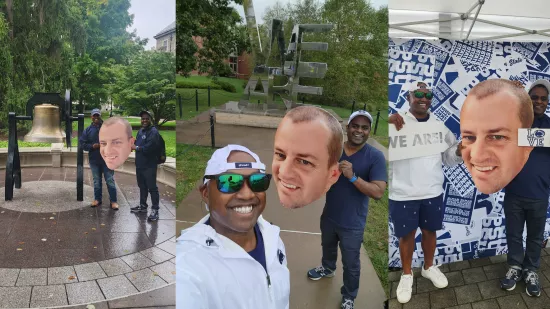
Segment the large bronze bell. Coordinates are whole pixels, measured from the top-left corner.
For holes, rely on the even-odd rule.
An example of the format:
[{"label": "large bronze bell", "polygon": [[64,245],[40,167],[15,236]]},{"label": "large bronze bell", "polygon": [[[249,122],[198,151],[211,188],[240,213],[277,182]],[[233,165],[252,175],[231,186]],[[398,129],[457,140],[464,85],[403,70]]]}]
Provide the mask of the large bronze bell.
[{"label": "large bronze bell", "polygon": [[24,137],[24,141],[31,142],[59,143],[63,143],[65,138],[65,134],[62,130],[61,127],[59,107],[51,104],[41,104],[34,107],[32,130]]}]

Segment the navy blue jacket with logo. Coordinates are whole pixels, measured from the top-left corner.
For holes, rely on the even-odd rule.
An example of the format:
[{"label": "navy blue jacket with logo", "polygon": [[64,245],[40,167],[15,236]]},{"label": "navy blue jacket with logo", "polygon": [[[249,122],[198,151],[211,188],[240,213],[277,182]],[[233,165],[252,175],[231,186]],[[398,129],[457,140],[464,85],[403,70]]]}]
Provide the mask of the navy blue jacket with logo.
[{"label": "navy blue jacket with logo", "polygon": [[135,158],[136,168],[149,168],[157,166],[158,154],[160,150],[159,135],[157,128],[153,126],[149,126],[149,127],[145,129],[143,128],[138,131],[136,138],[135,145],[137,146]]},{"label": "navy blue jacket with logo", "polygon": [[88,151],[88,155],[90,164],[98,165],[103,164],[104,160],[101,156],[99,148],[93,149],[92,145],[99,142],[99,131],[101,127],[101,122],[100,125],[96,126],[92,124],[85,129],[83,133],[79,139],[79,143],[83,146],[83,150]]}]

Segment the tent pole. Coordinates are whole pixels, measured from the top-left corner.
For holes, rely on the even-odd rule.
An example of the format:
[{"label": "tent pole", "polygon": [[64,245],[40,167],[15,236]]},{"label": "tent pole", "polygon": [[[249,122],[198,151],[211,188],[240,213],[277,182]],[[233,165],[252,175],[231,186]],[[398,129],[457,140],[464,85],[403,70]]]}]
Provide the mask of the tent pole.
[{"label": "tent pole", "polygon": [[463,20],[469,17],[469,14],[479,5],[483,4],[484,2],[484,0],[477,0],[468,11],[461,15],[461,17]]},{"label": "tent pole", "polygon": [[475,16],[470,26],[468,33],[466,37],[466,40],[468,40],[469,36],[471,33],[471,31],[478,17],[478,15],[482,6],[481,2],[478,8]]}]

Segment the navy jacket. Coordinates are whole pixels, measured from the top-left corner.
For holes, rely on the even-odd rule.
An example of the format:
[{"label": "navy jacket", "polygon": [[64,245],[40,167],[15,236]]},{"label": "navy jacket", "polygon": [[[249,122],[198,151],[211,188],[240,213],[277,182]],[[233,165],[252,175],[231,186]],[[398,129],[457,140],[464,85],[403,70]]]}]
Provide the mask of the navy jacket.
[{"label": "navy jacket", "polygon": [[156,167],[157,165],[158,154],[160,150],[159,135],[157,128],[153,126],[149,126],[149,127],[145,129],[143,128],[138,131],[136,138],[135,145],[137,146],[135,158],[136,168],[147,168]]},{"label": "navy jacket", "polygon": [[[518,175],[505,187],[505,191],[521,197],[546,201],[549,199],[550,191],[550,148],[544,147],[534,147],[530,155],[528,160]],[[550,129],[550,117],[544,115],[534,119],[532,127],[537,128]]]},{"label": "navy jacket", "polygon": [[99,131],[101,127],[101,122],[100,125],[96,127],[93,123],[83,131],[83,133],[79,139],[79,143],[83,146],[83,150],[88,151],[88,155],[90,164],[98,165],[103,164],[104,161],[100,154],[100,148],[94,149],[92,147],[94,143],[99,143]]}]

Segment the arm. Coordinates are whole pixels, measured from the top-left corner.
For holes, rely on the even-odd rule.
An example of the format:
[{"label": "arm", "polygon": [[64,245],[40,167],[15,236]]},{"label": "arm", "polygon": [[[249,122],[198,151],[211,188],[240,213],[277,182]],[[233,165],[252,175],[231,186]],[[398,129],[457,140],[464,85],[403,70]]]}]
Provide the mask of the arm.
[{"label": "arm", "polygon": [[148,138],[146,138],[146,140],[145,144],[136,147],[136,152],[141,152],[147,155],[155,151],[156,146],[157,148],[158,142],[158,137],[159,133],[156,129],[152,128]]},{"label": "arm", "polygon": [[88,129],[89,128],[85,129],[79,139],[79,143],[82,145],[83,149],[84,150],[90,152],[92,149],[92,143],[89,143],[88,140]]},{"label": "arm", "polygon": [[176,300],[178,309],[207,309],[208,303],[205,298],[207,294],[205,292],[201,287],[200,283],[204,281],[199,278],[195,272],[191,271],[195,268],[189,266],[193,259],[189,256],[192,252],[181,252],[182,244],[178,241],[177,246],[178,254],[176,272]]},{"label": "arm", "polygon": [[446,151],[442,153],[442,158],[443,164],[450,167],[455,166],[462,163],[463,160],[460,154],[460,150],[458,148],[458,143],[454,134],[449,130],[445,136],[445,141],[450,147]]},{"label": "arm", "polygon": [[[377,152],[374,159],[371,169],[368,176],[370,181],[367,181],[359,177],[353,183],[358,190],[362,193],[372,198],[377,200],[382,198],[386,189],[387,183],[387,174],[385,160],[384,156],[381,152]],[[353,171],[352,164],[346,161],[342,161],[341,166],[344,176],[351,180],[353,177]]]}]

